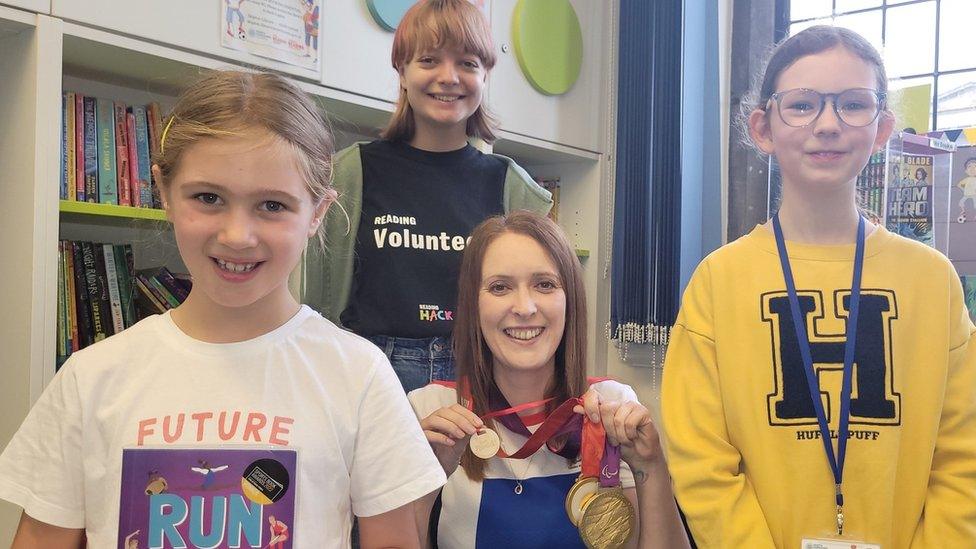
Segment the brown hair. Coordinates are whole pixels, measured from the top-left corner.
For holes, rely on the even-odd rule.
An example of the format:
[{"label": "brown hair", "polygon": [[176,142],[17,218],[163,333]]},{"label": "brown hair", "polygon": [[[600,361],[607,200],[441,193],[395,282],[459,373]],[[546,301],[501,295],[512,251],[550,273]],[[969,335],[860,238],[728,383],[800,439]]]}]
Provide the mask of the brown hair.
[{"label": "brown hair", "polygon": [[[546,398],[555,398],[546,407],[547,414],[566,399],[582,395],[586,388],[586,352],[587,348],[586,299],[580,263],[561,228],[548,218],[532,212],[522,210],[487,219],[475,229],[465,250],[459,275],[457,312],[453,335],[454,354],[457,371],[459,403],[470,390],[472,410],[479,415],[487,414],[489,389],[494,385],[493,372],[493,356],[480,329],[479,295],[482,288],[482,267],[488,247],[501,235],[511,233],[527,236],[539,243],[548,253],[556,267],[566,298],[566,316],[564,333],[555,354],[555,373],[551,386],[545,388]],[[484,477],[484,461],[473,456],[470,449],[466,449],[460,463],[470,479],[481,481]],[[461,387],[462,381],[466,381],[466,387]]]},{"label": "brown hair", "polygon": [[[456,48],[479,58],[487,73],[495,66],[496,58],[490,27],[482,12],[468,0],[421,0],[406,12],[395,32],[391,58],[393,68],[400,74],[417,54],[424,51],[446,47]],[[408,141],[413,138],[416,129],[413,111],[407,99],[406,92],[401,86],[395,110],[381,136],[387,140]],[[497,122],[483,102],[466,122],[466,136],[479,138],[489,143],[496,139]]]},{"label": "brown hair", "polygon": [[[752,112],[757,109],[764,109],[775,90],[779,76],[800,58],[820,53],[840,46],[872,66],[875,72],[878,92],[888,93],[888,82],[881,54],[862,36],[845,28],[826,25],[818,25],[807,28],[777,44],[770,52],[761,72],[757,76],[750,91],[742,100],[737,118],[737,125],[743,140],[749,146],[753,145],[749,132],[748,121]],[[886,104],[882,116],[893,116]]]},{"label": "brown hair", "polygon": [[325,120],[311,97],[283,77],[268,73],[250,73],[239,71],[212,71],[186,88],[179,98],[168,119],[162,136],[160,149],[153,159],[163,176],[164,183],[177,172],[181,158],[186,149],[202,139],[238,135],[249,129],[262,128],[289,145],[295,153],[296,162],[310,192],[317,201],[335,198],[332,186],[332,159],[334,152],[334,140]]}]

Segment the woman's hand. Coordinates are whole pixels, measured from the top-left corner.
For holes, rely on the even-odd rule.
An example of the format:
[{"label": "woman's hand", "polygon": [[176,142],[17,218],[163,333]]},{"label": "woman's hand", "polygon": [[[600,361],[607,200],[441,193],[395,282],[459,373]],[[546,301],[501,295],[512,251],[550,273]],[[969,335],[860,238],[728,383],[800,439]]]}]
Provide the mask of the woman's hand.
[{"label": "woman's hand", "polygon": [[446,475],[450,477],[456,469],[463,453],[468,444],[469,438],[484,427],[484,423],[476,414],[459,404],[454,404],[447,407],[442,407],[420,421],[423,431]]},{"label": "woman's hand", "polygon": [[622,459],[633,469],[640,469],[640,465],[657,463],[663,461],[663,454],[660,443],[660,438],[651,418],[649,410],[638,402],[608,402],[600,404],[599,408],[602,421],[606,432],[607,439],[611,444],[620,446]]}]

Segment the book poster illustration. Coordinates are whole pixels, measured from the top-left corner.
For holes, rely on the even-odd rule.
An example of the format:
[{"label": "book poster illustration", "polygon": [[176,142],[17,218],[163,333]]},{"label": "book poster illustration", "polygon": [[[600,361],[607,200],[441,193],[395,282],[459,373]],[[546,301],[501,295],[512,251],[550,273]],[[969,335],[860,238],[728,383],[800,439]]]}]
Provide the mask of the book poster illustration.
[{"label": "book poster illustration", "polygon": [[221,45],[227,48],[246,52],[315,71],[319,70],[320,61],[319,48],[319,34],[321,15],[321,0],[221,0]]},{"label": "book poster illustration", "polygon": [[195,447],[191,448],[136,448],[123,450],[118,545],[119,549],[208,548],[256,548],[287,549],[292,547],[295,524],[296,450],[259,448],[226,448],[212,449]]},{"label": "book poster illustration", "polygon": [[948,215],[948,237],[947,256],[952,260],[960,274],[976,276],[976,146],[959,147],[953,154],[951,177],[949,184]]},{"label": "book poster illustration", "polygon": [[892,183],[888,190],[886,218],[886,226],[888,230],[900,235],[934,246],[933,219],[932,209],[933,203],[933,157],[928,155],[905,154],[902,155],[899,171],[892,168]]}]

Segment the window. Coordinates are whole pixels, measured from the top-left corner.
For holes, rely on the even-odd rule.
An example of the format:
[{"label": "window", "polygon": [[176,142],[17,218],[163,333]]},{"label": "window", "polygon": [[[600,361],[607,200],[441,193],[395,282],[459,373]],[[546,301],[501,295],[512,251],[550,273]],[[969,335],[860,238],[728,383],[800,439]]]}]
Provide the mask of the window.
[{"label": "window", "polygon": [[931,129],[947,129],[976,126],[976,57],[973,53],[973,35],[976,31],[976,0],[777,0],[784,15],[780,22],[787,27],[777,31],[792,34],[813,25],[831,24],[848,28],[862,35],[882,53],[889,79],[889,87],[893,92],[914,86],[929,84],[931,88]]}]

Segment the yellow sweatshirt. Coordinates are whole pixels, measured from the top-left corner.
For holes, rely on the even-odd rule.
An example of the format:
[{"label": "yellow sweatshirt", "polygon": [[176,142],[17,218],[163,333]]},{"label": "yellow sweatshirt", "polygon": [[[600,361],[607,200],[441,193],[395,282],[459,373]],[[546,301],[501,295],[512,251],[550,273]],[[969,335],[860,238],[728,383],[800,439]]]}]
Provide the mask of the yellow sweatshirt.
[{"label": "yellow sweatshirt", "polygon": [[[696,270],[686,290],[666,358],[662,391],[662,411],[667,453],[677,496],[700,548],[798,548],[803,537],[833,537],[836,515],[833,478],[823,447],[794,332],[786,290],[772,232],[758,225],[751,233],[709,255]],[[872,542],[888,548],[976,548],[976,335],[964,306],[960,281],[949,260],[933,249],[878,228],[866,240],[844,483],[846,538]],[[847,309],[853,265],[854,245],[818,246],[786,242],[832,437],[836,437]]]}]

